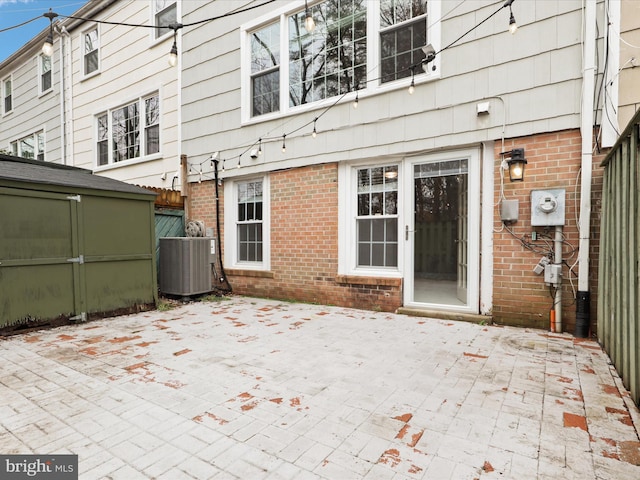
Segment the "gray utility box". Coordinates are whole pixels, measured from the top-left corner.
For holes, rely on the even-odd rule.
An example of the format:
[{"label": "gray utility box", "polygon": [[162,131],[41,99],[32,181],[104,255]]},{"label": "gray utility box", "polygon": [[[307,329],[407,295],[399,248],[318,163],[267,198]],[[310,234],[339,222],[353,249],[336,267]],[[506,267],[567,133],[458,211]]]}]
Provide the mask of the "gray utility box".
[{"label": "gray utility box", "polygon": [[212,292],[212,270],[211,265],[214,261],[214,239],[207,237],[167,237],[159,239],[159,291],[164,294],[188,296]]}]

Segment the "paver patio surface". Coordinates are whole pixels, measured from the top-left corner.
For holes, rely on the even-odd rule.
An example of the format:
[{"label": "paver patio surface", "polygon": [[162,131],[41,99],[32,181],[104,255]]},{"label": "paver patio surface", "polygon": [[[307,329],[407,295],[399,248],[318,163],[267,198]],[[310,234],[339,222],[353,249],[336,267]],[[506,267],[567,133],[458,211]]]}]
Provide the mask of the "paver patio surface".
[{"label": "paver patio surface", "polygon": [[596,342],[543,331],[472,324],[342,308],[239,297],[216,302],[193,302],[168,311],[154,311],[28,333],[0,340],[0,454],[78,454],[80,479],[381,479],[587,479],[640,480],[640,440],[638,436],[638,410],[630,400],[608,358]]}]

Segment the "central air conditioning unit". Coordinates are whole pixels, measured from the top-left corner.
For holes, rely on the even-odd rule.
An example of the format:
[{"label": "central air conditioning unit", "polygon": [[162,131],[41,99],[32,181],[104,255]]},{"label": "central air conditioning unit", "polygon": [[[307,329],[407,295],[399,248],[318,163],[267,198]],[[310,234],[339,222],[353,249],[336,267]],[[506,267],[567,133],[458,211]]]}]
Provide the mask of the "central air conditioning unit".
[{"label": "central air conditioning unit", "polygon": [[189,296],[212,292],[212,270],[211,265],[215,260],[214,238],[206,237],[167,237],[159,239],[159,288],[161,293],[172,295]]}]

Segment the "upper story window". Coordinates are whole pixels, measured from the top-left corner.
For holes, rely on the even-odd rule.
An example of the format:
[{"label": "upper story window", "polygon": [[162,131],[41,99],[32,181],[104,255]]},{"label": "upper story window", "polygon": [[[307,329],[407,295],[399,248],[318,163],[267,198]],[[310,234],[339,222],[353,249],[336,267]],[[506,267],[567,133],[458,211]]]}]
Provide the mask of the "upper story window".
[{"label": "upper story window", "polygon": [[98,28],[96,27],[83,33],[83,71],[85,76],[90,74],[99,70],[100,65],[99,50],[99,35]]},{"label": "upper story window", "polygon": [[52,89],[52,69],[51,56],[41,55],[39,57],[39,79],[40,93],[42,94],[47,92]]},{"label": "upper story window", "polygon": [[160,151],[160,116],[159,95],[155,93],[131,103],[100,114],[96,118],[96,161],[98,166],[103,166],[134,159],[143,159]]},{"label": "upper story window", "polygon": [[252,117],[279,110],[280,82],[280,27],[279,23],[274,23],[252,33],[251,38],[251,77]]},{"label": "upper story window", "polygon": [[365,0],[341,0],[341,2],[329,1],[310,7],[310,12],[316,21],[316,28],[310,33],[304,28],[305,10],[288,17],[289,43],[289,106],[294,106],[324,99],[366,87],[367,61],[367,16]]},{"label": "upper story window", "polygon": [[[364,89],[394,88],[392,83],[412,76],[412,68],[419,65],[425,56],[422,48],[430,42],[437,47],[440,26],[437,21],[428,32],[426,18],[439,18],[440,0],[368,0],[324,0],[307,4],[316,26],[310,33],[304,26],[306,14],[304,7],[293,11],[284,7],[278,16],[271,19],[266,16],[243,28],[246,38],[243,44],[243,116],[245,120],[278,112],[285,113],[298,107]],[[415,68],[415,74],[431,75],[430,71],[426,73],[420,68]]]},{"label": "upper story window", "polygon": [[426,0],[381,0],[380,11],[380,45],[381,79],[383,83],[410,76],[411,72],[411,66],[416,64],[424,58],[424,54],[421,49],[427,44],[427,23]]},{"label": "upper story window", "polygon": [[152,6],[154,25],[158,26],[162,26],[165,28],[155,28],[155,38],[157,39],[173,31],[172,29],[166,26],[177,23],[177,4],[176,0],[152,0]]},{"label": "upper story window", "polygon": [[40,131],[10,143],[10,148],[12,155],[30,159],[36,159],[44,162],[45,142],[44,131]]},{"label": "upper story window", "polygon": [[5,115],[13,110],[12,93],[12,77],[7,77],[2,82],[3,111]]}]

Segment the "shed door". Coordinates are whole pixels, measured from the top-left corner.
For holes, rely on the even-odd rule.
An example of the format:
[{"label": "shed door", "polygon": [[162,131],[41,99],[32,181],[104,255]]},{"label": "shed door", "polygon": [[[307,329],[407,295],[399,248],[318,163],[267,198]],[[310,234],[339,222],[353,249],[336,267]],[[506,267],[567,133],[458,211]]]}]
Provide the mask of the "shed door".
[{"label": "shed door", "polygon": [[52,319],[62,315],[71,316],[80,314],[83,310],[80,274],[80,265],[75,260],[79,254],[77,235],[78,228],[77,201],[65,195],[17,189],[0,188],[0,214],[2,219],[0,232],[0,327],[18,323],[26,323],[31,319]]}]

